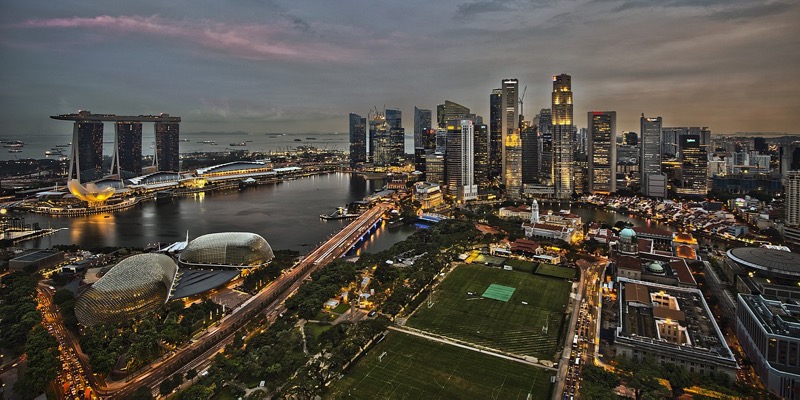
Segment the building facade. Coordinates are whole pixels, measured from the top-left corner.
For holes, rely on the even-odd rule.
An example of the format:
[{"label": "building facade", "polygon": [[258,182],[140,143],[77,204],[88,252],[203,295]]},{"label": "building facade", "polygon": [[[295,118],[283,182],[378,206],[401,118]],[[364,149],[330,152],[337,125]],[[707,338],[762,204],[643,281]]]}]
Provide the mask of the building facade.
[{"label": "building facade", "polygon": [[155,132],[155,163],[157,171],[161,171],[180,172],[180,158],[179,145],[180,143],[179,124],[172,122],[157,122],[154,124]]},{"label": "building facade", "polygon": [[681,165],[681,171],[680,186],[676,188],[676,192],[682,194],[697,195],[701,195],[705,196],[708,192],[708,158],[705,146],[701,145],[701,136],[693,133],[680,136],[678,149]]},{"label": "building facade", "polygon": [[646,196],[653,197],[666,197],[666,175],[662,174],[661,165],[662,160],[661,151],[661,139],[662,117],[645,117],[643,113],[640,119],[640,130],[641,134],[639,162],[640,162],[641,192]]},{"label": "building facade", "polygon": [[588,191],[594,194],[599,193],[607,194],[616,192],[616,166],[617,162],[616,141],[616,111],[589,111],[588,116],[588,176]]},{"label": "building facade", "polygon": [[349,127],[350,149],[349,155],[351,168],[355,168],[358,164],[367,162],[367,144],[366,119],[355,113],[349,113]]},{"label": "building facade", "polygon": [[121,179],[136,177],[142,175],[142,123],[130,121],[119,121],[115,123],[115,149],[112,167],[111,174],[116,175]]},{"label": "building facade", "polygon": [[518,88],[519,84],[517,79],[504,79],[501,83],[501,123],[503,170],[502,174],[507,194],[510,198],[520,198],[522,190],[522,144],[519,132],[519,107]]},{"label": "building facade", "polygon": [[552,105],[553,133],[553,169],[552,180],[556,197],[562,199],[570,197],[574,190],[574,144],[575,128],[573,124],[573,94],[571,88],[571,75],[562,74],[553,77]]},{"label": "building facade", "polygon": [[432,148],[429,142],[430,132],[432,128],[432,112],[428,109],[420,109],[416,107],[414,109],[414,148],[424,148],[428,149]]},{"label": "building facade", "polygon": [[103,164],[103,123],[96,121],[75,121],[73,128],[73,135],[70,162],[69,176],[68,179],[77,179],[82,183],[99,179],[103,176],[102,168]]},{"label": "building facade", "polygon": [[552,158],[553,142],[553,137],[552,133],[553,127],[552,113],[551,109],[541,109],[539,113],[535,118],[537,120],[539,141],[538,145],[539,155],[538,165],[539,171],[539,179],[541,183],[548,184],[552,184],[553,166]]},{"label": "building facade", "polygon": [[448,125],[448,131],[447,150],[445,160],[447,168],[446,167],[447,192],[459,202],[476,199],[478,192],[477,186],[474,179],[474,170],[475,166],[474,155],[474,123],[470,120],[465,119],[460,121],[460,125]]},{"label": "building facade", "polygon": [[474,137],[473,141],[474,147],[474,181],[480,191],[484,190],[489,187],[489,170],[489,153],[490,139],[488,125],[477,123],[473,125],[474,133]]},{"label": "building facade", "polygon": [[489,142],[489,172],[492,179],[502,175],[502,162],[503,158],[502,151],[503,146],[502,123],[502,109],[501,105],[502,99],[502,89],[493,89],[490,95],[490,116],[489,131],[490,135]]}]

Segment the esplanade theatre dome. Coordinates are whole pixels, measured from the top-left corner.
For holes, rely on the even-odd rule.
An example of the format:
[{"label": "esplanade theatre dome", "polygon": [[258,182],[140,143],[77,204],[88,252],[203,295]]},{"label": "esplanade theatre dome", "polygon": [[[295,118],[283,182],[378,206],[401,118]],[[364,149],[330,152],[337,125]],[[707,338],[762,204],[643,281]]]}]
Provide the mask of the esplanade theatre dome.
[{"label": "esplanade theatre dome", "polygon": [[123,260],[112,268],[94,284],[80,295],[77,299],[75,307],[75,314],[81,324],[88,326],[119,322],[158,309],[168,300],[170,290],[178,270],[176,263],[169,256],[162,254],[149,253],[131,256]]},{"label": "esplanade theatre dome", "polygon": [[274,256],[272,249],[265,239],[259,235],[253,233],[237,232],[225,232],[202,235],[191,241],[180,255],[180,261],[186,264],[215,265],[245,268],[259,266],[271,261]]}]

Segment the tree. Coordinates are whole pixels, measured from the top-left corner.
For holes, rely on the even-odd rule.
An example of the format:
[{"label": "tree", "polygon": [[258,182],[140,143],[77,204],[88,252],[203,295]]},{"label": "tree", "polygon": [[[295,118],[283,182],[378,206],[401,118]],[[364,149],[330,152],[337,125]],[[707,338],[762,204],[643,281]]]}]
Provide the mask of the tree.
[{"label": "tree", "polygon": [[186,379],[193,383],[194,383],[194,378],[198,376],[197,370],[195,369],[191,369],[187,371],[186,375]]},{"label": "tree", "polygon": [[150,389],[146,386],[141,386],[131,395],[130,399],[133,400],[153,400],[153,397]]}]

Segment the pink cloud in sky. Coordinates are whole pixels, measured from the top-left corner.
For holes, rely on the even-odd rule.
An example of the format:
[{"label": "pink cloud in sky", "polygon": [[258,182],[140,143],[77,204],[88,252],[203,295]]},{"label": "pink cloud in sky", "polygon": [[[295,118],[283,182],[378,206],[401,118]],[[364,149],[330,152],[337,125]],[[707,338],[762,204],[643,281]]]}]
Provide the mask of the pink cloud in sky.
[{"label": "pink cloud in sky", "polygon": [[275,23],[268,25],[229,24],[204,20],[187,21],[183,20],[171,20],[156,16],[113,16],[104,15],[90,18],[77,17],[28,20],[16,26],[26,28],[76,28],[132,34],[145,34],[180,39],[247,59],[277,59],[307,61],[352,61],[358,51],[329,43],[325,43],[301,33],[284,23]]}]

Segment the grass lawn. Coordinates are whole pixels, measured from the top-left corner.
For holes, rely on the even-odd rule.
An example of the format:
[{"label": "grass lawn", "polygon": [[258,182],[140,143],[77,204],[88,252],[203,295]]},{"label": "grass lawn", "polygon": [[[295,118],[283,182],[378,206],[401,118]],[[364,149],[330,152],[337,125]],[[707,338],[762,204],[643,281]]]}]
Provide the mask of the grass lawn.
[{"label": "grass lawn", "polygon": [[309,323],[305,323],[304,327],[306,335],[312,336],[317,339],[321,334],[330,329],[333,326],[329,324]]},{"label": "grass lawn", "polygon": [[[339,399],[512,399],[525,400],[530,392],[532,399],[549,399],[551,388],[549,371],[452,346],[397,332],[390,332],[384,341],[374,347],[340,380],[333,383],[324,398]],[[380,362],[378,357],[385,352],[384,356]]]},{"label": "grass lawn", "polygon": [[[555,360],[561,330],[564,323],[564,307],[567,302],[571,285],[569,281],[520,272],[489,268],[478,265],[460,265],[438,287],[433,295],[433,304],[429,309],[426,300],[407,322],[409,326],[450,337],[518,354],[533,356],[542,359]],[[492,283],[515,288],[510,300],[506,302],[484,298],[480,296]]]},{"label": "grass lawn", "polygon": [[556,278],[565,279],[574,279],[577,271],[575,268],[562,267],[551,264],[545,263],[540,263],[538,267],[535,272],[537,274]]},{"label": "grass lawn", "polygon": [[507,259],[504,264],[512,267],[515,271],[519,271],[531,273],[536,269],[537,263],[529,261],[516,259]]},{"label": "grass lawn", "polygon": [[346,303],[342,303],[337,306],[331,310],[334,313],[338,314],[342,314],[348,310],[350,309],[350,305]]},{"label": "grass lawn", "polygon": [[502,266],[506,259],[504,258],[495,256],[480,254],[475,258],[474,262],[478,264],[486,265],[487,264],[493,266]]}]

